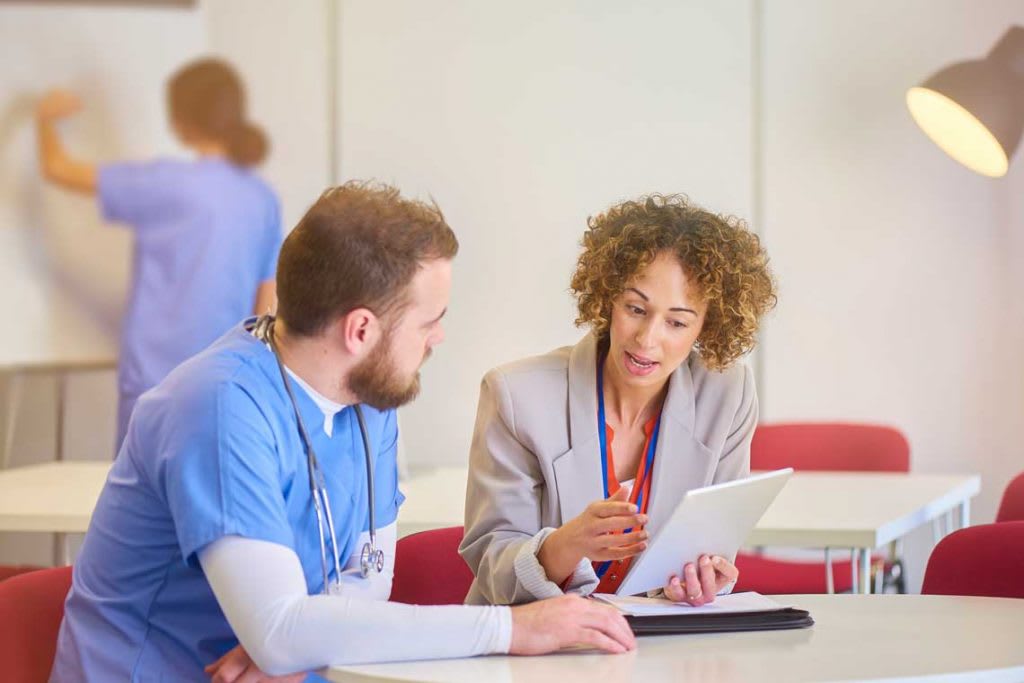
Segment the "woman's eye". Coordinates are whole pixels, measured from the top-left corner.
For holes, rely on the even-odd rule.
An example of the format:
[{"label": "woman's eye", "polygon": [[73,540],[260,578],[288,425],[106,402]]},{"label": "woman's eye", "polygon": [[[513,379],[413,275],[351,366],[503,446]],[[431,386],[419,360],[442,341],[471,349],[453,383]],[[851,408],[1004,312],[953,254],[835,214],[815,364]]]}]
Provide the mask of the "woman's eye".
[{"label": "woman's eye", "polygon": [[632,313],[638,315],[642,315],[645,311],[639,307],[632,305],[627,305],[627,309]]},{"label": "woman's eye", "polygon": [[679,321],[671,320],[670,319],[669,323],[673,328],[682,329],[680,328],[685,328],[688,326],[684,323]]}]

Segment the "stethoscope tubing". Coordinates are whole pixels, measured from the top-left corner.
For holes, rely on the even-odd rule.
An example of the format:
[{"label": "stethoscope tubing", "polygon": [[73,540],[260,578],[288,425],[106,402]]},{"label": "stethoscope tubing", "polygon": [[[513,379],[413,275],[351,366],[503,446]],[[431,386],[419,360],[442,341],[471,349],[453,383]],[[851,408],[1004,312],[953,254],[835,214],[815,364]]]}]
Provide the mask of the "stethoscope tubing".
[{"label": "stethoscope tubing", "polygon": [[[263,339],[268,343],[277,363],[280,374],[295,415],[299,433],[306,453],[308,476],[313,508],[317,520],[324,593],[329,593],[329,581],[327,540],[324,533],[325,519],[328,533],[330,533],[336,585],[340,585],[340,576],[349,573],[341,570],[336,532],[324,475],[298,407],[288,376],[276,345],[273,332],[274,320],[272,316],[264,316],[257,321],[255,331],[257,337]],[[364,416],[360,404],[354,406],[363,445],[368,492],[369,543],[365,544],[361,552],[359,573],[365,578],[372,567],[379,573],[383,571],[383,552],[376,549],[375,507],[373,460]]]}]

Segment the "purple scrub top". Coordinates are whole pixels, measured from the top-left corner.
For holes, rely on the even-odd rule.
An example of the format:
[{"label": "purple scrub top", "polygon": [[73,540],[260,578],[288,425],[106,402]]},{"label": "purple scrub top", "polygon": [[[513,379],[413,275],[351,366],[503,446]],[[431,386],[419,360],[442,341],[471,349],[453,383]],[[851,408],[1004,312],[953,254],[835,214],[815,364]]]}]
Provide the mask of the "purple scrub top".
[{"label": "purple scrub top", "polygon": [[273,278],[282,236],[279,202],[271,188],[253,173],[217,157],[189,161],[164,159],[148,162],[115,163],[101,167],[98,176],[98,196],[104,219],[130,226],[135,234],[131,285],[122,325],[118,383],[120,397],[117,445],[121,444],[134,403],[140,394],[158,384],[177,365],[211,344],[240,320],[252,314],[259,283]]}]

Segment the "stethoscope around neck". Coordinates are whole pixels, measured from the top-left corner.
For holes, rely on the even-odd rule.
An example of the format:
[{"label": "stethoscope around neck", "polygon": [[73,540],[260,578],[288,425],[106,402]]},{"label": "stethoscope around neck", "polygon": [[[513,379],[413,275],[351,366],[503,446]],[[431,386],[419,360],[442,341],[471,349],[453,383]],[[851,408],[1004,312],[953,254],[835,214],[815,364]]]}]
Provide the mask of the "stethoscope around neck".
[{"label": "stethoscope around neck", "polygon": [[[362,441],[366,468],[368,495],[369,542],[364,544],[360,553],[359,569],[341,570],[336,533],[325,478],[298,407],[289,378],[277,347],[274,335],[275,317],[265,314],[255,322],[253,333],[256,338],[267,343],[275,357],[285,389],[291,403],[306,454],[308,475],[312,503],[317,521],[324,594],[339,591],[341,587],[340,576],[357,572],[364,578],[369,576],[371,569],[380,574],[384,568],[384,552],[376,547],[376,538],[374,496],[373,459],[363,412],[359,404],[354,405]],[[330,537],[335,577],[333,587],[329,581],[327,533]]]}]

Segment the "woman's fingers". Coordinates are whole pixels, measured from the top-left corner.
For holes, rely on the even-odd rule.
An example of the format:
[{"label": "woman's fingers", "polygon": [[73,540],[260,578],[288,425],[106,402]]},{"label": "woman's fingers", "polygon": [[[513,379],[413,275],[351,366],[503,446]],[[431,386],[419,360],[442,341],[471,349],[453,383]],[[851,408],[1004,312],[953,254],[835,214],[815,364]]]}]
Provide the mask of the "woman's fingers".
[{"label": "woman's fingers", "polygon": [[636,505],[627,501],[599,501],[591,504],[588,508],[589,512],[596,518],[605,518],[629,515],[633,515],[637,513],[637,509]]},{"label": "woman's fingers", "polygon": [[590,559],[594,561],[612,561],[625,559],[636,555],[645,550],[647,546],[646,542],[642,542],[629,545],[611,548],[603,548],[589,555]]},{"label": "woman's fingers", "polygon": [[697,606],[704,604],[703,593],[698,575],[696,566],[692,563],[687,563],[684,567],[683,575],[685,581],[684,585],[686,594],[685,601],[692,605]]},{"label": "woman's fingers", "polygon": [[718,589],[717,584],[717,571],[713,565],[710,557],[706,555],[701,555],[698,561],[698,571],[700,584],[703,597],[705,604],[714,601]]},{"label": "woman's fingers", "polygon": [[44,95],[37,105],[37,113],[46,118],[59,118],[73,113],[79,109],[81,105],[80,101],[77,96],[68,91],[62,90],[51,90]]},{"label": "woman's fingers", "polygon": [[685,602],[685,591],[678,576],[673,575],[669,580],[663,589],[665,594],[666,598],[674,602]]},{"label": "woman's fingers", "polygon": [[712,556],[711,561],[716,571],[717,577],[717,590],[720,590],[730,583],[734,582],[738,579],[739,571],[735,565],[727,559],[721,556]]},{"label": "woman's fingers", "polygon": [[594,521],[591,527],[591,532],[598,534],[608,534],[620,532],[628,529],[645,526],[647,519],[647,515],[641,514],[629,514],[598,519]]},{"label": "woman's fingers", "polygon": [[603,534],[593,539],[593,552],[600,552],[607,549],[612,549],[644,542],[648,539],[649,535],[646,530],[634,528],[630,533],[614,534]]}]

